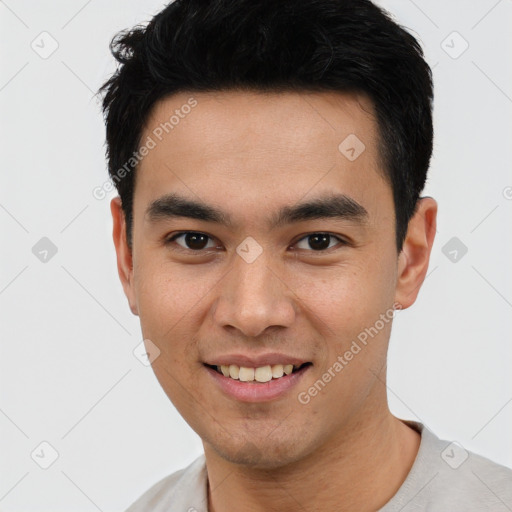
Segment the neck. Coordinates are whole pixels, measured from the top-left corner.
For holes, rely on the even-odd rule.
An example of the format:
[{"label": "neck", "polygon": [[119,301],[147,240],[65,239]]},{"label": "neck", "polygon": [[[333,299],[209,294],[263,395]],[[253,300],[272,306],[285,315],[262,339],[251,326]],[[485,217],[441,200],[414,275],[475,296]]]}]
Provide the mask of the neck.
[{"label": "neck", "polygon": [[418,433],[393,416],[385,406],[385,415],[376,415],[374,409],[372,418],[364,421],[360,418],[331,439],[327,439],[321,447],[306,458],[282,468],[265,470],[232,464],[221,457],[206,444],[205,451],[208,476],[208,512],[229,512],[237,502],[237,509],[246,512],[265,512],[278,509],[283,512],[294,511],[298,509],[313,510],[320,508],[327,510],[348,511],[376,511],[394,496],[410,471],[419,447],[420,437]]}]

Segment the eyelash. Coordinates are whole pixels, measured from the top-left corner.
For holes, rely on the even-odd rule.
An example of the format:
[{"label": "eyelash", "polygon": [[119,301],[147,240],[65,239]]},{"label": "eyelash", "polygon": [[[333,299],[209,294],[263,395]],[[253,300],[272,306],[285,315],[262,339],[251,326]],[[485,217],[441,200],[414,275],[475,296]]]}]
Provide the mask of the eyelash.
[{"label": "eyelash", "polygon": [[[327,232],[323,232],[313,232],[303,236],[292,245],[295,245],[304,240],[315,235],[326,235],[333,239],[337,240],[340,246],[348,245],[347,241],[336,235]],[[177,238],[189,234],[194,234],[206,236],[210,240],[214,240],[213,238],[205,233],[194,231],[184,231],[175,234],[165,240],[165,245],[168,246],[174,243]],[[197,249],[196,250],[183,247],[178,244],[178,250],[191,253],[199,254],[207,252],[211,248]],[[309,252],[318,254],[325,253],[337,246],[328,247],[328,248],[316,251],[312,249],[300,249]]]}]

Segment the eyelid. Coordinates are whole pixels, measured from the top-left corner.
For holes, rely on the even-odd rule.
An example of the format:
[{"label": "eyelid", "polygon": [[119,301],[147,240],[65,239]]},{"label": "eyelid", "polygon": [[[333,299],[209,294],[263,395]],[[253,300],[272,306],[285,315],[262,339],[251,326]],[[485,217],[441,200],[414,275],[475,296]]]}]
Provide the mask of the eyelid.
[{"label": "eyelid", "polygon": [[[330,232],[322,231],[313,231],[301,235],[289,246],[292,247],[311,236],[316,235],[327,235],[337,240],[338,244],[330,248],[318,251],[303,249],[298,250],[309,252],[313,254],[320,254],[325,253],[340,246],[350,245],[349,241],[339,235]],[[218,240],[214,237],[206,233],[199,231],[181,231],[172,234],[164,238],[164,244],[169,245],[177,239],[178,237],[189,234],[196,234],[203,235],[212,241],[218,243]],[[204,253],[214,248],[211,247],[198,250],[189,249],[178,244],[179,250],[181,250],[197,254]]]},{"label": "eyelid", "polygon": [[[175,239],[181,236],[189,234],[197,234],[206,236],[211,241],[218,242],[215,237],[212,236],[200,231],[180,231],[164,237],[164,245],[169,245],[175,241]],[[208,251],[209,250],[213,249],[213,247],[206,248],[198,250],[189,249],[178,244],[176,244],[179,248],[181,250],[193,253],[200,254]]]},{"label": "eyelid", "polygon": [[[292,247],[303,240],[311,236],[316,235],[326,235],[338,241],[338,244],[330,248],[318,251],[311,250],[306,250],[304,251],[309,252],[315,254],[321,254],[326,253],[331,250],[337,248],[341,246],[349,245],[349,241],[339,235],[330,232],[324,231],[315,231],[302,235],[291,245]],[[298,249],[303,250],[305,249]]]}]

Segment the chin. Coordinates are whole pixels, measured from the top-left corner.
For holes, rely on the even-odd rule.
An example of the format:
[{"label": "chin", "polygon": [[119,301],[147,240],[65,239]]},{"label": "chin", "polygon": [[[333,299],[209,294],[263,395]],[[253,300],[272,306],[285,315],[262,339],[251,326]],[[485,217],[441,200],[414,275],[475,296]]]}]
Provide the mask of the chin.
[{"label": "chin", "polygon": [[305,451],[305,447],[303,443],[298,445],[295,441],[290,439],[284,440],[280,443],[266,439],[253,440],[245,440],[236,446],[234,446],[233,440],[229,446],[212,446],[218,455],[231,463],[249,467],[254,469],[269,470],[283,468],[299,460],[306,455]]}]

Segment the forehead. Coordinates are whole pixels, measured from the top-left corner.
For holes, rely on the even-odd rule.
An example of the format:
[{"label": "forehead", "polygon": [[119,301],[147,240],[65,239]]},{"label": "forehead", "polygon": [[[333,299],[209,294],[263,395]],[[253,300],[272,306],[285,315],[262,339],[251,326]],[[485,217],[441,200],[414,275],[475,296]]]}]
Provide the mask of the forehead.
[{"label": "forehead", "polygon": [[337,191],[355,198],[360,202],[374,203],[383,191],[391,195],[379,164],[377,126],[371,101],[361,94],[330,92],[291,92],[271,93],[240,91],[182,92],[159,101],[150,113],[142,133],[141,145],[151,140],[152,148],[140,163],[137,173],[135,202],[151,202],[163,195],[178,191],[189,196],[196,196],[212,204],[227,202],[242,211],[261,205],[294,203],[308,194]]},{"label": "forehead", "polygon": [[[341,136],[355,133],[371,144],[377,135],[373,104],[367,96],[357,93],[321,92],[265,92],[230,90],[192,93],[180,92],[157,102],[150,113],[142,134],[154,134],[157,139],[163,138],[174,142],[174,152],[180,152],[180,142],[207,144],[211,141],[216,141],[216,148],[237,149],[241,151],[248,149],[261,149],[266,152],[279,148],[286,142],[287,148],[305,151],[316,143],[315,138],[330,136],[326,143],[334,142],[333,152],[339,150],[336,143]],[[254,145],[255,141],[265,143],[259,148]]]}]

